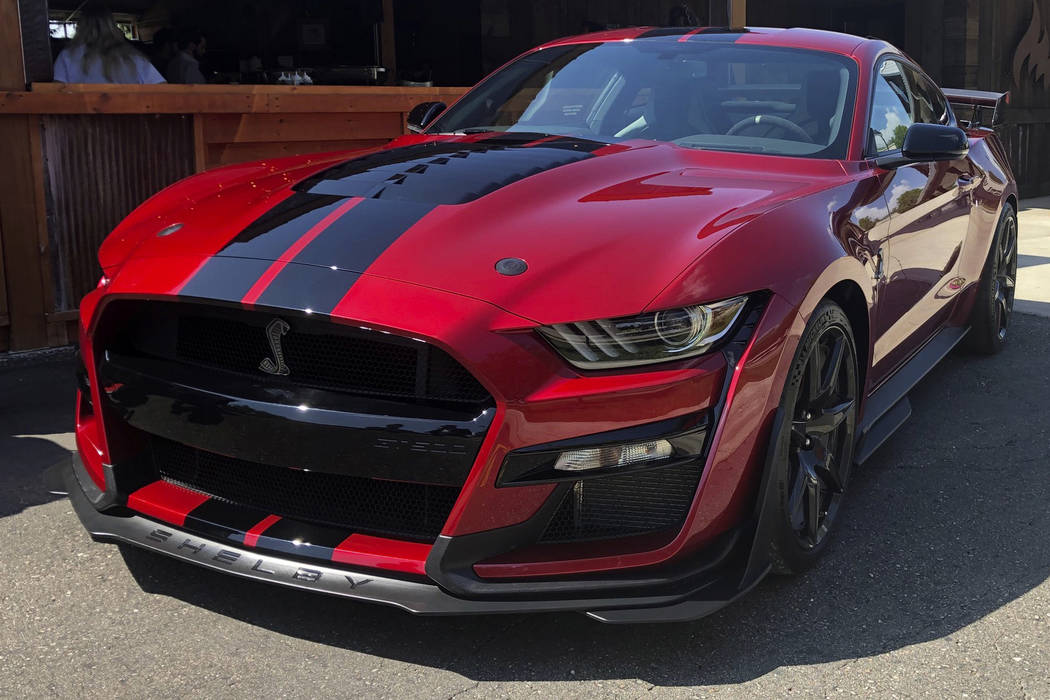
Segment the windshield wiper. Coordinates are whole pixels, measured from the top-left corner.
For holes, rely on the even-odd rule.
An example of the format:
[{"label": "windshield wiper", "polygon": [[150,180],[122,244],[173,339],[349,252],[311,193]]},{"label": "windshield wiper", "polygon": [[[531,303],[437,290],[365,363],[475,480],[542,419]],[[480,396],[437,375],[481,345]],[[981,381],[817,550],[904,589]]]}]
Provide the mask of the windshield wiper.
[{"label": "windshield wiper", "polygon": [[456,135],[464,135],[489,132],[499,132],[506,131],[507,127],[491,126],[479,126],[475,127],[468,127],[451,132]]}]

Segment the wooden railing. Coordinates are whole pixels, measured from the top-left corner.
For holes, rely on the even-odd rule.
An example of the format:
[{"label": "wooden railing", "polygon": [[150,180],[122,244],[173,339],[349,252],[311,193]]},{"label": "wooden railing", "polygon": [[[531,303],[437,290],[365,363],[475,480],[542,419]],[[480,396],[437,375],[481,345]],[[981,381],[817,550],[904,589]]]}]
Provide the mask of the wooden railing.
[{"label": "wooden railing", "polygon": [[[34,85],[32,90],[0,92],[0,261],[0,351],[59,345],[75,339],[76,300],[90,289],[95,250],[110,228],[153,191],[187,174],[230,163],[288,155],[339,150],[351,151],[381,145],[406,132],[406,114],[419,102],[437,100],[452,103],[466,88],[341,87],[303,86],[64,85],[47,83]],[[148,172],[149,177],[114,177],[127,172]]]}]

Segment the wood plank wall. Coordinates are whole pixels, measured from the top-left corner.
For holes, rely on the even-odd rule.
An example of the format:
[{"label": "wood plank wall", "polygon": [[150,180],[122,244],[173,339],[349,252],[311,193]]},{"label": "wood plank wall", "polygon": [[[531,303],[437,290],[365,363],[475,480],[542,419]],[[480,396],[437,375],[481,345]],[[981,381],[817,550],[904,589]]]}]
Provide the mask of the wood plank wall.
[{"label": "wood plank wall", "polygon": [[[230,86],[83,86],[42,83],[24,91],[24,75],[0,61],[0,110],[0,253],[0,351],[63,345],[76,339],[76,306],[98,278],[94,252],[110,229],[150,194],[185,175],[226,164],[297,154],[342,150],[349,151],[378,146],[405,133],[407,113],[419,102],[434,100],[453,102],[465,88]],[[0,0],[0,35],[4,30],[4,12],[12,0]]]}]

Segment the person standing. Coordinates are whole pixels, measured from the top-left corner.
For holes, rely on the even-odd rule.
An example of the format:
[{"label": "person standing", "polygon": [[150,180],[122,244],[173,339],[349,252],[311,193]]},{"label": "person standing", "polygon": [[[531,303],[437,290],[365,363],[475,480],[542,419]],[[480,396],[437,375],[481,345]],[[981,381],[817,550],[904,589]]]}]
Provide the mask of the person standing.
[{"label": "person standing", "polygon": [[153,36],[148,56],[156,69],[162,73],[166,70],[168,64],[178,51],[176,43],[175,34],[174,30],[169,27],[163,27],[155,32]]},{"label": "person standing", "polygon": [[107,7],[92,2],[81,10],[74,37],[68,46],[61,51],[54,64],[54,80],[65,83],[105,83],[154,84],[166,82],[146,57],[128,42]]},{"label": "person standing", "polygon": [[207,82],[200,68],[199,59],[205,53],[206,41],[200,30],[192,28],[182,28],[177,35],[177,52],[168,64],[166,74],[169,82],[185,84],[202,84]]}]

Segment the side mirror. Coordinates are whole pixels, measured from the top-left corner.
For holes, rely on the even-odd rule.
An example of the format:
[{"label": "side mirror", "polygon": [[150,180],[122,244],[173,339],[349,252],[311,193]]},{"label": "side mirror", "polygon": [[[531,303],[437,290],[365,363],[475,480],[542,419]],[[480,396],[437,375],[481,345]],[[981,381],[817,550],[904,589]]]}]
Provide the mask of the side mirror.
[{"label": "side mirror", "polygon": [[916,123],[911,125],[907,130],[901,152],[876,159],[876,163],[879,167],[891,169],[912,163],[955,160],[966,156],[969,150],[969,141],[964,131],[956,127],[937,124]]},{"label": "side mirror", "polygon": [[426,127],[436,119],[447,107],[445,103],[437,101],[418,103],[409,113],[407,119],[407,126],[409,131],[413,133],[422,133]]}]

